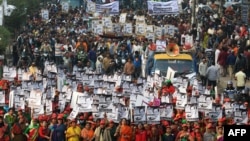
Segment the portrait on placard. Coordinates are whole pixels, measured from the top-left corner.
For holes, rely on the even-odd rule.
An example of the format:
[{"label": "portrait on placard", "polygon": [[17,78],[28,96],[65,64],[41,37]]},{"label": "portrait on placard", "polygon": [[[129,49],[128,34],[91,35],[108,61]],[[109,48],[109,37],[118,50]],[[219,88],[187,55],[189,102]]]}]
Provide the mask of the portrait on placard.
[{"label": "portrait on placard", "polygon": [[198,121],[199,119],[199,117],[197,105],[191,105],[189,104],[185,106],[185,110],[186,116],[187,121]]},{"label": "portrait on placard", "polygon": [[124,34],[129,34],[127,35],[133,34],[133,28],[132,23],[126,23],[125,25],[124,23],[123,30]]},{"label": "portrait on placard", "polygon": [[42,9],[41,11],[41,15],[43,20],[49,20],[49,10],[47,9]]},{"label": "portrait on placard", "polygon": [[155,123],[160,121],[160,108],[158,107],[147,107],[147,122],[150,123]]},{"label": "portrait on placard", "polygon": [[154,32],[154,26],[152,25],[147,25],[146,28],[146,32]]},{"label": "portrait on placard", "polygon": [[134,122],[137,123],[145,122],[146,120],[146,107],[144,106],[137,106],[139,107],[135,107],[134,110]]},{"label": "portrait on placard", "polygon": [[139,35],[146,35],[146,27],[144,23],[139,23],[137,24],[136,25],[136,34]]},{"label": "portrait on placard", "polygon": [[121,25],[118,23],[113,23],[113,32],[120,33],[121,31]]},{"label": "portrait on placard", "polygon": [[102,24],[98,24],[96,27],[95,32],[96,34],[101,35],[103,34],[103,25]]},{"label": "portrait on placard", "polygon": [[198,109],[199,111],[203,111],[203,112],[207,110],[212,110],[212,108],[213,98],[211,96],[201,95],[200,95],[198,99]]},{"label": "portrait on placard", "polygon": [[187,95],[186,94],[182,94],[178,93],[179,94],[176,94],[177,99],[176,104],[176,109],[185,109],[185,105],[187,104]]},{"label": "portrait on placard", "polygon": [[66,13],[68,13],[69,9],[69,7],[70,7],[68,2],[62,2],[62,11]]},{"label": "portrait on placard", "polygon": [[173,105],[171,104],[167,104],[160,107],[160,118],[163,119],[167,120],[171,120],[173,116]]},{"label": "portrait on placard", "polygon": [[122,24],[126,23],[126,21],[127,13],[121,13],[119,19],[119,23],[124,23]]},{"label": "portrait on placard", "polygon": [[157,38],[161,38],[162,36],[162,27],[155,26],[154,29],[155,37]]},{"label": "portrait on placard", "polygon": [[146,38],[149,39],[151,39],[153,42],[155,39],[155,34],[152,32],[147,32],[146,34]]},{"label": "portrait on placard", "polygon": [[96,9],[96,3],[95,3],[91,1],[87,1],[87,12],[90,13],[95,13]]},{"label": "portrait on placard", "polygon": [[219,105],[213,105],[212,110],[208,111],[209,110],[205,111],[205,117],[207,117],[211,119],[211,120],[215,122],[219,120],[218,119],[222,118],[223,114],[222,116],[223,112],[223,110],[221,106]]}]

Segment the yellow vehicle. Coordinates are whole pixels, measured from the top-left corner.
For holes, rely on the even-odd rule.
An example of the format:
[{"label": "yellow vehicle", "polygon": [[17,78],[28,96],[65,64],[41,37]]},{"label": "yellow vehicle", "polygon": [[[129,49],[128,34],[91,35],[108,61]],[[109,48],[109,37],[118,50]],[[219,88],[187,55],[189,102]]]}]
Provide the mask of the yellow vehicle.
[{"label": "yellow vehicle", "polygon": [[184,74],[190,74],[194,72],[193,61],[192,57],[190,54],[184,53],[179,54],[179,48],[176,44],[174,47],[175,48],[168,47],[167,52],[163,54],[155,54],[154,57],[154,62],[151,71],[152,74],[156,72],[160,72],[161,75],[166,76],[166,74],[169,66],[170,67],[177,72],[175,74],[177,75]]}]

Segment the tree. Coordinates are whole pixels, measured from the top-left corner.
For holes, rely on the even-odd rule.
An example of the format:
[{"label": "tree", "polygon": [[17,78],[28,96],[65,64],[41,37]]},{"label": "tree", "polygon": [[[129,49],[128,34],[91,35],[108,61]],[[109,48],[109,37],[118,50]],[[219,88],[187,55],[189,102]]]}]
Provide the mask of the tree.
[{"label": "tree", "polygon": [[11,39],[11,34],[8,30],[8,29],[2,26],[0,26],[0,54],[4,54],[6,48],[9,44]]},{"label": "tree", "polygon": [[20,30],[22,25],[24,25],[26,21],[27,17],[28,14],[32,14],[36,11],[38,11],[40,5],[39,5],[41,0],[8,0],[8,4],[16,6],[16,9],[12,12],[11,16],[7,17],[6,15],[4,18],[4,25],[13,33],[20,32],[17,30]]}]

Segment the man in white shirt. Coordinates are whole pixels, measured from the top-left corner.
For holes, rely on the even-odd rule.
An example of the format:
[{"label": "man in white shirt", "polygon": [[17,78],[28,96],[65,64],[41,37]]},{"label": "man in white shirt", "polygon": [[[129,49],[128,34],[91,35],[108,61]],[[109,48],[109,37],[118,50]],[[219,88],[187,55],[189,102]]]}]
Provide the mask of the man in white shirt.
[{"label": "man in white shirt", "polygon": [[245,89],[246,79],[246,74],[242,71],[244,71],[243,67],[240,71],[235,74],[235,79],[237,82],[236,81],[237,91]]},{"label": "man in white shirt", "polygon": [[202,82],[202,86],[206,86],[206,83],[207,79],[206,78],[207,64],[206,58],[203,58],[201,63],[199,65],[199,70],[200,78]]}]

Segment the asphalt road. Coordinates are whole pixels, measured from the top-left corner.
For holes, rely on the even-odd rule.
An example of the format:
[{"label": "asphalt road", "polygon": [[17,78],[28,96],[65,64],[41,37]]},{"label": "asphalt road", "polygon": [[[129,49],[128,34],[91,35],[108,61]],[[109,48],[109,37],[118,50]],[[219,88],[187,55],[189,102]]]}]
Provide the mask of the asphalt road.
[{"label": "asphalt road", "polygon": [[[222,91],[226,88],[227,84],[227,82],[231,79],[228,77],[220,77],[220,82],[218,84],[218,93],[224,92]],[[250,88],[250,80],[247,80],[246,87]],[[236,85],[236,80],[232,80],[233,82],[234,88]]]}]

